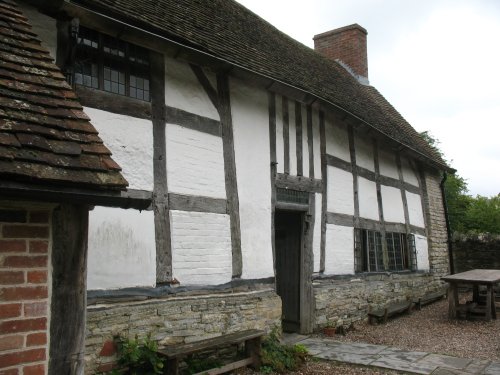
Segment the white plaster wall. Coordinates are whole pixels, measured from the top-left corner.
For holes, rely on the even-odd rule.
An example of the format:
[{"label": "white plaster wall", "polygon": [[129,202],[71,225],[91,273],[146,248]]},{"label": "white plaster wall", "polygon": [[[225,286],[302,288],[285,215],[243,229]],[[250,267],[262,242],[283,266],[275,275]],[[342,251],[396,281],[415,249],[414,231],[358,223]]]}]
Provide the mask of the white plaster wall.
[{"label": "white plaster wall", "polygon": [[333,124],[329,118],[325,116],[325,126],[326,148],[326,153],[337,157],[341,159],[346,161],[351,162],[350,157],[349,144],[348,133],[345,125],[341,124]]},{"label": "white plaster wall", "polygon": [[320,265],[321,243],[321,228],[322,206],[322,194],[315,194],[315,216],[314,220],[315,220],[314,226],[313,237],[313,247],[312,245],[314,259],[313,264],[313,272],[320,272]]},{"label": "white plaster wall", "polygon": [[224,164],[222,138],[217,136],[182,127],[178,125],[171,124],[167,124],[166,128],[167,172],[168,191],[182,194],[206,196],[217,198],[226,198]]},{"label": "white plaster wall", "polygon": [[290,175],[297,176],[297,169],[296,136],[296,132],[295,109],[295,102],[292,100],[288,100],[289,112],[289,142],[290,148],[289,152],[290,158]]},{"label": "white plaster wall", "polygon": [[377,198],[376,183],[372,181],[366,179],[362,177],[358,177],[359,205],[360,217],[365,218],[376,220],[378,221],[379,219],[378,205]]},{"label": "white plaster wall", "polygon": [[197,212],[190,212],[170,210],[171,229],[172,259],[173,276],[183,285],[215,285],[229,282],[232,277],[232,259],[230,225],[229,215]]},{"label": "white plaster wall", "polygon": [[384,216],[385,221],[390,222],[403,223],[405,222],[404,215],[404,210],[402,198],[400,189],[392,187],[381,185],[382,204]]},{"label": "white plaster wall", "polygon": [[307,108],[303,105],[301,105],[302,125],[302,154],[303,172],[303,176],[308,177],[310,176],[309,171],[309,148],[308,141],[307,118]]},{"label": "white plaster wall", "polygon": [[385,176],[394,178],[399,180],[399,175],[396,162],[396,158],[395,154],[379,149],[379,162],[380,174]]},{"label": "white plaster wall", "polygon": [[415,186],[419,186],[419,182],[416,174],[408,159],[404,158],[401,159],[402,164],[402,168],[403,176],[404,181]]},{"label": "white plaster wall", "polygon": [[313,148],[314,164],[314,168],[315,178],[320,179],[322,178],[321,173],[321,154],[320,137],[319,114],[318,110],[313,109],[313,117],[312,115],[313,123]]},{"label": "white plaster wall", "polygon": [[142,211],[103,207],[97,207],[89,213],[89,222],[87,284],[88,290],[122,288],[140,286],[154,286],[156,281],[156,259],[155,236],[154,215],[153,211]]},{"label": "white plaster wall", "polygon": [[57,53],[57,25],[56,20],[39,12],[36,8],[20,2],[17,2],[19,8],[29,20],[32,27],[32,31],[36,33],[43,46],[48,49],[51,56],[55,61]]},{"label": "white plaster wall", "polygon": [[332,166],[327,166],[328,183],[327,190],[328,195],[327,202],[327,211],[336,213],[340,213],[354,215],[354,204],[353,181],[353,177],[352,173],[343,170]]},{"label": "white plaster wall", "polygon": [[415,243],[417,255],[417,269],[420,270],[426,270],[426,271],[430,269],[428,251],[428,242],[426,237],[418,235],[415,235]]},{"label": "white plaster wall", "polygon": [[[216,120],[220,120],[219,114],[188,64],[168,57],[165,60],[166,68],[165,87],[166,85],[165,100],[167,105]],[[206,74],[211,81],[214,81],[211,73],[206,72]]]},{"label": "white plaster wall", "polygon": [[327,224],[326,233],[325,256],[325,274],[333,274],[337,275],[344,274],[354,274],[354,232],[352,227],[340,226],[329,224]]},{"label": "white plaster wall", "polygon": [[259,278],[270,277],[274,275],[273,266],[271,234],[271,193],[268,107],[267,93],[263,90],[244,85],[240,80],[232,80],[230,85],[237,179],[239,199],[243,269],[242,278]]},{"label": "white plaster wall", "polygon": [[121,166],[123,175],[129,183],[128,189],[135,189],[152,191],[154,182],[153,173],[153,140],[152,125],[151,121],[85,107],[84,111],[91,119],[92,123],[98,131],[101,138],[106,146],[111,150],[113,159]]},{"label": "white plaster wall", "polygon": [[374,172],[375,170],[374,164],[373,145],[370,141],[355,135],[355,137],[356,164],[359,166],[367,169]]},{"label": "white plaster wall", "polygon": [[406,191],[406,195],[408,207],[410,224],[423,228],[425,227],[424,217],[422,209],[422,204],[420,195],[419,195]]},{"label": "white plaster wall", "polygon": [[276,95],[276,144],[277,170],[278,173],[284,173],[284,144],[283,131],[282,98],[280,95]]}]

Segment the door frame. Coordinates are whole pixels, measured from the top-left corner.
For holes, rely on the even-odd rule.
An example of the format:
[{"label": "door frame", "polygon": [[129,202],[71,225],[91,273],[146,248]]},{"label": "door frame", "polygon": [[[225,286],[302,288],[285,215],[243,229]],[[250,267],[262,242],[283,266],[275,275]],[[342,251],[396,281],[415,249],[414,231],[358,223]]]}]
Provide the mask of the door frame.
[{"label": "door frame", "polygon": [[[274,223],[276,212],[291,211],[291,212],[302,213],[300,256],[301,260],[299,290],[299,305],[300,327],[298,333],[303,334],[308,334],[313,332],[315,321],[315,301],[312,283],[313,267],[313,251],[312,247],[315,219],[315,193],[310,192],[309,195],[309,204],[301,204],[280,202],[276,201],[273,217],[273,233],[274,231]],[[273,257],[275,275],[276,277],[276,255],[274,252]],[[275,288],[277,287],[275,277]],[[274,232],[273,234],[273,243],[274,241]]]}]

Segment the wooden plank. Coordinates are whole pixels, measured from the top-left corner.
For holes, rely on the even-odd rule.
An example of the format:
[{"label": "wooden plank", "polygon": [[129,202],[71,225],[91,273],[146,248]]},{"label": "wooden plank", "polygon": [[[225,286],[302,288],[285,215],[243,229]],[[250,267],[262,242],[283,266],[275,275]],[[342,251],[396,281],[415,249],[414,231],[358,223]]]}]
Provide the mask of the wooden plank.
[{"label": "wooden plank", "polygon": [[207,370],[194,374],[195,375],[216,375],[221,374],[240,368],[253,364],[254,360],[253,358],[244,358],[246,359],[239,360],[222,366],[218,368]]},{"label": "wooden plank", "polygon": [[327,195],[328,187],[327,160],[326,147],[326,136],[325,123],[324,112],[320,110],[319,115],[320,137],[321,168],[322,190],[321,232],[320,253],[320,271],[322,274],[325,270],[326,246],[326,225],[327,205],[328,193]]},{"label": "wooden plank", "polygon": [[215,347],[219,347],[227,344],[227,346],[236,344],[262,336],[266,333],[261,330],[251,329],[248,330],[232,333],[219,336],[194,342],[161,348],[157,350],[158,354],[167,358],[173,358],[181,356],[186,356],[201,351]]},{"label": "wooden plank", "polygon": [[215,108],[219,111],[220,102],[220,98],[218,97],[217,92],[213,87],[208,78],[205,74],[202,68],[198,65],[190,64],[191,69],[207,94],[212,103]]},{"label": "wooden plank", "polygon": [[[150,120],[152,117],[152,104],[148,102],[96,89],[79,85],[75,85],[74,89],[78,96],[79,102],[84,106],[98,109],[110,112]],[[154,79],[151,83],[151,89],[153,85]],[[151,90],[151,96],[153,95]]]},{"label": "wooden plank", "polygon": [[459,273],[452,275],[447,275],[440,278],[446,281],[451,281],[468,283],[472,284],[476,283],[485,285],[496,284],[500,282],[500,270],[492,269],[476,269],[472,270]]},{"label": "wooden plank", "polygon": [[283,126],[283,130],[284,152],[284,173],[289,175],[290,171],[290,151],[289,128],[289,109],[288,100],[284,95],[282,98],[282,106]]},{"label": "wooden plank", "polygon": [[302,134],[302,108],[301,103],[295,101],[295,112],[296,144],[296,148],[297,170],[297,175],[302,177],[303,173],[303,148],[302,141],[303,143]]},{"label": "wooden plank", "polygon": [[277,173],[276,178],[276,187],[309,192],[313,192],[322,193],[322,188],[323,182],[318,179],[311,179],[306,177],[300,176],[289,176],[291,175]]},{"label": "wooden plank", "polygon": [[369,170],[365,168],[358,166],[357,165],[356,169],[358,176],[366,179],[371,181],[375,181],[376,180],[376,176],[375,172]]},{"label": "wooden plank", "polygon": [[52,218],[52,251],[51,255],[52,275],[52,287],[50,307],[50,341],[48,371],[48,375],[71,374],[83,374],[84,367],[86,311],[86,281],[88,222],[88,208],[84,206],[63,204],[54,210]]},{"label": "wooden plank", "polygon": [[326,154],[326,149],[325,151],[325,155],[326,163],[328,166],[332,166],[343,170],[352,173],[353,168],[350,162],[344,160],[329,154]]},{"label": "wooden plank", "polygon": [[166,114],[165,115],[167,123],[175,124],[193,130],[199,131],[208,134],[220,137],[221,135],[221,126],[220,121],[215,120],[176,108],[168,106],[166,106],[165,109]]},{"label": "wooden plank", "polygon": [[270,166],[271,200],[271,238],[274,274],[276,274],[276,260],[275,237],[275,225],[276,195],[276,186],[275,182],[277,173],[277,165],[276,142],[276,96],[273,92],[268,92],[268,102],[269,124],[270,153],[271,164]]},{"label": "wooden plank", "polygon": [[230,217],[231,240],[232,250],[232,274],[233,278],[241,277],[242,271],[241,235],[239,209],[239,203],[237,181],[232,118],[229,87],[229,79],[226,73],[217,73],[217,84],[219,108],[221,123],[224,159],[225,181],[228,209]]},{"label": "wooden plank", "polygon": [[166,155],[167,154],[165,129],[166,125],[165,112],[165,86],[164,79],[165,75],[164,68],[165,70],[164,56],[158,53],[150,52],[150,64],[152,77],[157,77],[150,82],[151,92],[151,101],[153,132],[153,170],[154,176],[153,199],[153,205],[155,229],[156,249],[156,282],[159,284],[171,282],[172,277],[172,262],[171,233],[169,216],[167,178]]},{"label": "wooden plank", "polygon": [[309,159],[309,175],[310,179],[315,177],[314,164],[314,156],[313,133],[312,109],[311,105],[310,104],[306,107],[307,111],[307,137],[308,141]]},{"label": "wooden plank", "polygon": [[326,217],[326,223],[331,224],[337,225],[341,226],[354,227],[354,216],[345,214],[327,212]]},{"label": "wooden plank", "polygon": [[386,239],[386,224],[384,215],[383,204],[381,189],[380,171],[379,154],[379,146],[377,140],[373,139],[374,168],[375,170],[375,179],[377,199],[377,203],[379,215],[379,222],[380,224],[379,231],[381,235],[382,246],[383,260],[383,265],[385,269],[388,264],[387,244]]},{"label": "wooden plank", "polygon": [[221,199],[208,197],[198,196],[185,195],[173,193],[169,193],[168,196],[169,210],[176,210],[198,212],[214,213],[219,214],[227,214],[227,199]]},{"label": "wooden plank", "polygon": [[56,61],[56,65],[60,68],[63,73],[67,73],[67,68],[72,65],[71,56],[71,50],[77,42],[71,40],[70,31],[70,27],[71,23],[67,20],[62,20],[58,19],[56,23],[57,31],[57,42]]},{"label": "wooden plank", "polygon": [[359,227],[359,194],[358,177],[356,165],[357,165],[356,158],[356,154],[354,140],[354,131],[353,126],[349,125],[348,127],[349,149],[351,161],[353,178],[353,185],[354,207],[354,223],[355,227]]},{"label": "wooden plank", "polygon": [[313,240],[315,221],[315,193],[311,192],[309,195],[309,210],[305,216],[305,221],[304,242],[301,248],[302,255],[301,253],[300,288],[300,329],[299,333],[304,334],[309,334],[313,332],[315,320],[315,305],[314,292],[311,280],[314,269]]}]

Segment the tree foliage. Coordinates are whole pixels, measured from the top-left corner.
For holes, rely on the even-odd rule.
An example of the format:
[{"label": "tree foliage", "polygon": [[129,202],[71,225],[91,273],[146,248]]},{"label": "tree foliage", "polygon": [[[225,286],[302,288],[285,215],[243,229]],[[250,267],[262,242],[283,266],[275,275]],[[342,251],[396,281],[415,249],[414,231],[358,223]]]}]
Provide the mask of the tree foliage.
[{"label": "tree foliage", "polygon": [[[500,194],[492,197],[485,197],[478,194],[475,198],[469,194],[467,181],[456,173],[447,176],[445,184],[445,192],[448,209],[448,215],[452,232],[467,233],[483,233],[500,234]],[[428,131],[419,133],[440,156],[445,160],[445,156],[439,147],[440,142]]]}]

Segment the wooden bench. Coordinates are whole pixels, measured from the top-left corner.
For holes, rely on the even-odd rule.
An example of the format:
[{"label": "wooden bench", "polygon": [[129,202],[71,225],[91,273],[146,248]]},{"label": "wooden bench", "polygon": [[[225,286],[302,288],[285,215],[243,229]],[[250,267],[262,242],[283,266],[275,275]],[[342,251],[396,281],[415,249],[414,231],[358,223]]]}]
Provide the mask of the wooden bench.
[{"label": "wooden bench", "polygon": [[370,308],[368,314],[369,324],[373,324],[374,320],[377,320],[377,322],[383,321],[386,324],[388,317],[394,316],[394,315],[410,311],[413,302],[407,301],[403,301],[401,302],[396,302],[389,304],[382,308],[374,310]]},{"label": "wooden bench", "polygon": [[205,350],[218,348],[233,345],[237,345],[244,342],[246,358],[238,360],[214,369],[204,371],[196,375],[202,374],[213,375],[220,374],[242,367],[250,365],[258,369],[260,366],[260,356],[261,338],[265,333],[264,331],[252,329],[224,335],[181,345],[169,346],[157,349],[157,353],[166,358],[164,374],[171,375],[178,375],[179,371],[178,367],[182,359],[188,356]]},{"label": "wooden bench", "polygon": [[415,307],[419,310],[421,310],[422,306],[426,305],[439,300],[446,296],[446,291],[444,290],[439,290],[434,292],[426,294],[423,296],[419,298],[414,300]]}]

